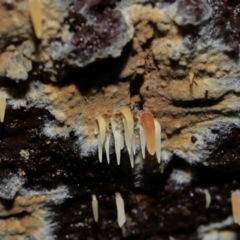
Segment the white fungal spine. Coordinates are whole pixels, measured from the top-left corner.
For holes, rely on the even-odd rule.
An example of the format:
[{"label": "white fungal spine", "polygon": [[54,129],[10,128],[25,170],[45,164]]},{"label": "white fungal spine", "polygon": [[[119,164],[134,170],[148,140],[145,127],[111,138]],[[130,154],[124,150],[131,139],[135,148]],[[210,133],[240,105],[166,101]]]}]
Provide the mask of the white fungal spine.
[{"label": "white fungal spine", "polygon": [[110,134],[107,134],[105,144],[105,149],[108,165],[110,162],[110,156],[109,152],[110,144]]},{"label": "white fungal spine", "polygon": [[113,135],[114,137],[115,145],[115,149],[117,160],[117,164],[120,165],[121,150],[123,147],[123,139],[122,135],[118,129],[117,131],[117,125],[115,121],[111,118],[110,120],[112,128]]},{"label": "white fungal spine", "polygon": [[139,131],[140,139],[141,147],[142,155],[143,159],[145,159],[145,155],[146,141],[145,133],[143,128],[140,123],[139,125],[138,123]]},{"label": "white fungal spine", "polygon": [[126,145],[130,160],[131,165],[132,169],[134,166],[134,162],[133,155],[135,151],[135,144],[134,127],[134,123],[133,116],[130,109],[128,108],[124,108],[120,110],[123,115],[123,121],[124,131],[125,141]]},{"label": "white fungal spine", "polygon": [[100,164],[102,161],[102,151],[106,135],[106,123],[103,117],[99,115],[97,118],[98,123],[99,127],[98,144],[98,153]]},{"label": "white fungal spine", "polygon": [[120,193],[116,193],[116,198],[117,214],[117,219],[119,227],[122,228],[124,224],[126,221],[125,211],[124,202],[122,198]]},{"label": "white fungal spine", "polygon": [[2,97],[0,99],[0,119],[2,123],[4,120],[6,108],[6,98]]},{"label": "white fungal spine", "polygon": [[92,197],[92,209],[95,222],[98,222],[98,199],[97,201],[96,195],[93,194]]},{"label": "white fungal spine", "polygon": [[205,193],[206,203],[205,208],[209,208],[209,207],[211,203],[211,196],[208,190],[206,188],[204,191],[203,189],[204,195]]},{"label": "white fungal spine", "polygon": [[154,118],[155,129],[155,133],[156,149],[156,154],[158,162],[159,164],[161,161],[161,126],[159,122],[155,119]]},{"label": "white fungal spine", "polygon": [[42,18],[41,5],[39,0],[29,0],[30,8],[30,15],[33,26],[35,33],[36,36],[39,40],[42,36]]}]

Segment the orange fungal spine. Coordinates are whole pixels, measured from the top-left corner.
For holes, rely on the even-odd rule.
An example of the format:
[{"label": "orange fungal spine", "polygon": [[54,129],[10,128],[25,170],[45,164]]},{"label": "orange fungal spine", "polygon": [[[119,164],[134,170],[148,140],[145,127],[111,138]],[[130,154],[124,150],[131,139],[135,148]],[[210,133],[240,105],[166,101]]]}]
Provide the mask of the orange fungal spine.
[{"label": "orange fungal spine", "polygon": [[150,155],[154,155],[156,151],[156,144],[155,129],[155,125],[153,115],[149,112],[143,112],[140,117],[141,123],[145,133],[147,149]]}]

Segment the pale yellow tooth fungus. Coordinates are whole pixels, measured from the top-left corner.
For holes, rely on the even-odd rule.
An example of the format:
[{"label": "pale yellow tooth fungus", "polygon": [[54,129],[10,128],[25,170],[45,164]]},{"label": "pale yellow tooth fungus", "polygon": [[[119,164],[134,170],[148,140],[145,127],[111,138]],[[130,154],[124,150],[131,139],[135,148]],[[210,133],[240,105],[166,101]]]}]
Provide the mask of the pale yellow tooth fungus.
[{"label": "pale yellow tooth fungus", "polygon": [[119,111],[122,113],[123,117],[123,121],[124,131],[125,141],[129,156],[131,165],[132,168],[134,165],[133,153],[135,152],[135,146],[132,144],[135,144],[134,128],[134,122],[132,113],[130,109],[128,108],[123,108]]},{"label": "pale yellow tooth fungus", "polygon": [[4,120],[6,108],[6,99],[4,98],[0,98],[0,119],[2,123]]},{"label": "pale yellow tooth fungus", "polygon": [[123,120],[125,135],[125,139],[127,147],[129,153],[130,155],[131,149],[131,141],[133,136],[134,124],[133,116],[131,110],[128,108],[123,108],[120,110],[123,115]]},{"label": "pale yellow tooth fungus", "polygon": [[132,140],[132,144],[131,142],[132,146],[132,150],[134,155],[136,154],[136,146],[135,139],[135,135],[133,135]]},{"label": "pale yellow tooth fungus", "polygon": [[96,120],[97,120],[99,128],[98,143],[98,149],[99,161],[102,162],[102,153],[103,145],[105,140],[106,134],[106,123],[103,117],[99,115]]},{"label": "pale yellow tooth fungus", "polygon": [[125,141],[129,156],[130,156],[131,150],[131,142],[129,137],[127,123],[125,118],[123,118],[124,133]]},{"label": "pale yellow tooth fungus", "polygon": [[139,131],[141,146],[142,156],[144,160],[145,158],[145,153],[146,143],[146,139],[143,127],[139,124],[138,127],[139,127]]},{"label": "pale yellow tooth fungus", "polygon": [[117,132],[120,134],[121,148],[120,147],[121,151],[124,147],[124,139],[121,133],[120,132],[120,131]]},{"label": "pale yellow tooth fungus", "polygon": [[100,136],[98,136],[98,152],[99,162],[102,163],[102,149],[103,147],[101,143]]},{"label": "pale yellow tooth fungus", "polygon": [[108,133],[106,138],[105,145],[105,149],[108,165],[110,162],[110,156],[109,152],[110,144],[110,136]]},{"label": "pale yellow tooth fungus", "polygon": [[98,222],[98,202],[96,197],[93,193],[92,198],[92,209],[95,222]]},{"label": "pale yellow tooth fungus", "polygon": [[130,162],[132,169],[134,166],[134,159],[133,152],[132,150],[129,157],[130,158]]},{"label": "pale yellow tooth fungus", "polygon": [[211,203],[211,196],[208,190],[206,189],[202,192],[204,192],[206,200],[206,203],[205,208],[209,208],[209,207]]},{"label": "pale yellow tooth fungus", "polygon": [[233,218],[235,223],[240,225],[240,192],[239,190],[235,190],[237,191],[232,192],[231,196],[232,210]]},{"label": "pale yellow tooth fungus", "polygon": [[117,160],[117,164],[120,165],[121,151],[123,143],[123,138],[121,134],[117,129],[117,125],[115,121],[111,118],[110,121],[111,122],[112,130],[114,138],[115,145],[115,149]]},{"label": "pale yellow tooth fungus", "polygon": [[99,126],[99,134],[101,143],[103,144],[105,139],[106,133],[106,123],[104,118],[100,115],[97,117],[97,119]]},{"label": "pale yellow tooth fungus", "polygon": [[150,155],[154,155],[156,151],[155,133],[155,128],[154,119],[152,114],[148,112],[143,112],[141,115],[141,123],[143,127],[146,139],[146,141],[147,149]]},{"label": "pale yellow tooth fungus", "polygon": [[36,37],[39,39],[41,39],[42,35],[42,18],[41,5],[39,0],[29,0],[30,8],[30,15],[33,26],[35,33]]},{"label": "pale yellow tooth fungus", "polygon": [[156,149],[156,154],[158,162],[159,164],[161,161],[161,126],[159,122],[155,119],[154,118],[155,129],[155,133]]},{"label": "pale yellow tooth fungus", "polygon": [[191,86],[193,84],[194,74],[193,72],[189,72],[189,80]]},{"label": "pale yellow tooth fungus", "polygon": [[125,211],[124,202],[122,198],[120,193],[116,193],[116,198],[117,214],[117,219],[119,227],[122,228],[124,224],[126,221]]}]

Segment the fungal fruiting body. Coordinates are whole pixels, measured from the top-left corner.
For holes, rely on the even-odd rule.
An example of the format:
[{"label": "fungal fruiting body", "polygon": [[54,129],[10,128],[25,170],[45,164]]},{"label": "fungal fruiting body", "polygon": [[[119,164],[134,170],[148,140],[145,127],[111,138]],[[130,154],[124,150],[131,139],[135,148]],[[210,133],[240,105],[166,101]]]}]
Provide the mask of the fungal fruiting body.
[{"label": "fungal fruiting body", "polygon": [[239,190],[235,190],[237,191],[232,192],[231,197],[232,208],[233,218],[235,223],[240,225],[240,192]]},{"label": "fungal fruiting body", "polygon": [[42,34],[42,18],[41,5],[39,0],[29,0],[30,2],[30,15],[33,26],[35,33],[36,37],[39,39],[41,38]]},{"label": "fungal fruiting body", "polygon": [[6,99],[4,98],[0,98],[0,119],[2,123],[4,120],[6,108]]},{"label": "fungal fruiting body", "polygon": [[[102,161],[102,151],[106,135],[106,123],[103,117],[99,115],[97,118],[98,125],[99,127],[98,144],[98,153],[100,164]],[[109,147],[108,148],[109,150]],[[108,153],[109,155],[109,152]]]},{"label": "fungal fruiting body", "polygon": [[[155,128],[154,119],[152,114],[148,112],[143,112],[141,115],[141,122],[145,135],[147,149],[150,155],[154,155],[156,151]],[[140,135],[141,137],[141,134]]]},{"label": "fungal fruiting body", "polygon": [[155,119],[154,118],[155,129],[155,133],[156,149],[156,154],[158,162],[159,164],[161,160],[161,126],[159,122]]},{"label": "fungal fruiting body", "polygon": [[93,193],[92,198],[92,208],[94,220],[96,222],[98,222],[98,202],[96,197]]},{"label": "fungal fruiting body", "polygon": [[140,140],[142,155],[143,159],[145,159],[145,151],[146,143],[146,139],[143,127],[142,128],[141,124],[138,125],[139,128]]},{"label": "fungal fruiting body", "polygon": [[122,228],[124,224],[126,221],[125,211],[124,202],[122,198],[120,193],[116,193],[116,198],[117,214],[117,219],[119,227]]},{"label": "fungal fruiting body", "polygon": [[108,165],[110,162],[110,155],[109,151],[110,145],[110,134],[107,134],[106,137],[105,145],[105,149]]},{"label": "fungal fruiting body", "polygon": [[194,74],[193,72],[189,72],[189,80],[191,86],[193,84]]},{"label": "fungal fruiting body", "polygon": [[206,203],[205,208],[209,208],[211,201],[211,196],[208,190],[206,189],[202,192],[204,192],[206,200]]},{"label": "fungal fruiting body", "polygon": [[117,164],[120,165],[121,150],[123,147],[123,138],[121,132],[117,129],[117,125],[115,121],[111,118],[110,120],[113,134],[114,138],[115,145],[115,149],[117,160]]},{"label": "fungal fruiting body", "polygon": [[124,108],[120,110],[123,116],[123,120],[124,132],[125,141],[131,164],[132,168],[134,166],[133,153],[134,155],[135,149],[135,144],[134,127],[134,123],[132,114],[129,108]]}]

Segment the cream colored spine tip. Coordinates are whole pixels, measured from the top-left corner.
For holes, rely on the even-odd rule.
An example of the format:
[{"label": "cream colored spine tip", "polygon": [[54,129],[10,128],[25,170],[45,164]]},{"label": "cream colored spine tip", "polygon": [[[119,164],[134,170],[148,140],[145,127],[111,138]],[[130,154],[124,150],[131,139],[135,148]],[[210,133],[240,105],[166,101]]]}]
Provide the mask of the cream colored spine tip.
[{"label": "cream colored spine tip", "polygon": [[155,133],[156,149],[156,155],[158,163],[162,162],[161,161],[161,126],[159,122],[155,119],[154,118],[155,129]]},{"label": "cream colored spine tip", "polygon": [[38,39],[41,39],[42,35],[42,16],[41,5],[40,0],[29,0],[30,10],[30,15],[34,30],[35,34]]},{"label": "cream colored spine tip", "polygon": [[240,225],[240,192],[239,190],[235,190],[237,191],[232,192],[231,196],[232,210],[233,218],[235,223],[239,225]]},{"label": "cream colored spine tip", "polygon": [[101,116],[99,115],[96,120],[97,120],[99,128],[98,143],[98,152],[100,164],[102,161],[102,151],[106,136],[106,124],[105,119]]},{"label": "cream colored spine tip", "polygon": [[98,222],[98,201],[96,197],[97,196],[93,194],[92,197],[92,208],[94,220],[96,222]]},{"label": "cream colored spine tip", "polygon": [[0,99],[0,118],[1,122],[4,122],[6,108],[7,103],[6,105],[6,98],[2,97]]},{"label": "cream colored spine tip", "polygon": [[119,227],[122,228],[124,224],[126,221],[125,211],[124,202],[122,198],[120,193],[116,193],[116,198],[117,214],[117,219]]}]

